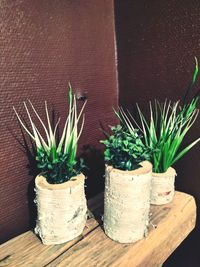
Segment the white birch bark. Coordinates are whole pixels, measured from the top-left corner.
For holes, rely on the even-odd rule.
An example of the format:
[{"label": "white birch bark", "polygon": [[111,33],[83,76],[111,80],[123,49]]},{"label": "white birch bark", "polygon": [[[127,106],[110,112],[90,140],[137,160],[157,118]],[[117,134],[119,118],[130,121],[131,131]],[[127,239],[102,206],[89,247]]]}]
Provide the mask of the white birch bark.
[{"label": "white birch bark", "polygon": [[86,217],[87,208],[85,195],[84,188],[84,182],[85,178],[83,174],[77,176],[72,178],[71,180],[61,184],[49,184],[43,176],[37,176],[35,182],[36,200],[38,215],[35,229],[35,233],[39,235],[43,243],[47,245],[54,244],[60,244],[68,241],[73,239],[81,234],[85,226],[86,222]]},{"label": "white birch bark", "polygon": [[151,199],[151,204],[157,205],[161,205],[169,203],[173,200],[174,195],[175,191],[174,185],[175,181],[176,171],[171,167],[164,173],[152,173],[152,180]]},{"label": "white birch bark", "polygon": [[112,239],[121,243],[131,243],[143,238],[147,233],[147,228],[149,221],[150,197],[151,177],[152,169],[152,165],[148,162],[141,162],[142,167],[136,170],[130,171],[124,171],[112,168],[110,165],[106,167],[105,195],[104,202],[104,228],[106,235]]}]

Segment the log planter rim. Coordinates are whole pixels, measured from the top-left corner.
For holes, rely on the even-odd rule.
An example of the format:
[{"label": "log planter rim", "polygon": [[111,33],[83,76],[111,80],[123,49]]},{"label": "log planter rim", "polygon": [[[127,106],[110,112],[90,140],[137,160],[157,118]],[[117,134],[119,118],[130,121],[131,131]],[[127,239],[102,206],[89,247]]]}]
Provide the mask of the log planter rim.
[{"label": "log planter rim", "polygon": [[85,176],[81,173],[75,176],[71,177],[71,179],[63,183],[57,184],[50,184],[47,180],[42,174],[38,174],[35,179],[35,183],[37,183],[37,187],[41,190],[45,190],[43,191],[50,190],[64,190],[68,188],[68,187],[70,188],[75,186],[79,184],[85,180]]},{"label": "log planter rim", "polygon": [[106,169],[109,171],[113,170],[111,171],[115,172],[120,173],[123,175],[123,174],[132,176],[133,175],[137,175],[139,176],[141,174],[146,174],[152,171],[152,164],[148,161],[144,161],[139,164],[142,166],[134,170],[122,170],[115,168],[111,165],[107,165],[106,163]]},{"label": "log planter rim", "polygon": [[151,173],[155,176],[153,177],[158,177],[158,178],[162,177],[163,178],[162,176],[171,175],[175,175],[176,176],[177,175],[176,171],[173,167],[169,167],[165,172],[158,172],[160,173],[153,172]]}]

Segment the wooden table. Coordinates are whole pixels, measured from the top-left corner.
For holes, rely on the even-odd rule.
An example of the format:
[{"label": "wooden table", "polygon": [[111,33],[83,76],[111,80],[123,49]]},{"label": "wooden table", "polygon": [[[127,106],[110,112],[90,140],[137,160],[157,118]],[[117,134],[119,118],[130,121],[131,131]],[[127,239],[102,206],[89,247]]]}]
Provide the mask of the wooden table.
[{"label": "wooden table", "polygon": [[196,205],[193,197],[184,193],[176,192],[175,197],[173,202],[169,204],[161,206],[151,206],[151,223],[148,236],[144,239],[133,244],[120,244],[109,239],[103,232],[101,219],[103,212],[103,194],[100,194],[88,202],[89,208],[95,217],[88,219],[87,226],[84,230],[83,235],[74,240],[61,245],[52,245],[50,246],[42,245],[40,240],[30,231],[12,239],[0,246],[0,266],[25,267],[40,267],[44,266],[53,267],[61,266],[66,267],[134,267],[138,266],[145,267],[159,267],[179,245],[193,229],[195,225],[196,215]]}]

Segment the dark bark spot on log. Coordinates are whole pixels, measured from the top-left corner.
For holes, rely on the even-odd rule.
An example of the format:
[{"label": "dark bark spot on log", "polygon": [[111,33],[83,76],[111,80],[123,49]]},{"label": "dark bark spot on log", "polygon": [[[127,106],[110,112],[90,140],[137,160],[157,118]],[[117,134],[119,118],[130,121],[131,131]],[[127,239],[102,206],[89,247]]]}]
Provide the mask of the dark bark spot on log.
[{"label": "dark bark spot on log", "polygon": [[158,193],[158,196],[166,196],[170,194],[172,192],[170,191],[162,193]]}]

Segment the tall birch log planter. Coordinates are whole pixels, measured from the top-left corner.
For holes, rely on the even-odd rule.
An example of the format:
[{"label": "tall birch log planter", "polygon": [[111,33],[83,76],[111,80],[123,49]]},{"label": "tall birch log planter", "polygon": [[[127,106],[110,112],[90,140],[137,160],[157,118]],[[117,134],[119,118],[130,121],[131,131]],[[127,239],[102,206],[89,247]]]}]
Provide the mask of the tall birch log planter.
[{"label": "tall birch log planter", "polygon": [[[47,104],[45,101],[45,108],[47,128],[31,102],[24,103],[25,109],[27,113],[31,128],[31,130],[28,129],[15,109],[14,110],[21,125],[32,139],[36,149],[35,157],[39,174],[35,180],[35,187],[36,195],[35,202],[37,206],[38,215],[35,229],[35,233],[39,235],[43,243],[47,245],[63,243],[73,239],[82,233],[84,227],[86,222],[86,215],[87,209],[84,188],[84,182],[85,178],[81,171],[83,166],[82,161],[77,161],[76,156],[78,141],[82,131],[84,123],[84,115],[83,115],[81,127],[78,128],[78,124],[85,106],[86,102],[83,105],[79,113],[77,111],[76,97],[72,93],[71,85],[69,83],[69,108],[67,117],[64,126],[63,131],[59,139],[56,133],[60,121],[60,117],[53,128],[51,124]],[[34,117],[38,119],[38,123],[40,123],[40,128],[37,128],[35,122],[33,122],[30,110],[34,113]],[[38,129],[42,128],[41,133]],[[41,135],[45,132],[45,136]]]},{"label": "tall birch log planter", "polygon": [[144,160],[150,157],[148,148],[146,148],[141,139],[142,135],[138,135],[138,130],[131,128],[127,131],[125,127],[118,124],[116,127],[111,127],[113,135],[106,134],[107,139],[102,141],[106,148],[104,152],[105,161],[107,162],[105,176],[104,216],[103,223],[105,232],[107,236],[116,241],[122,243],[131,243],[141,239],[147,234],[147,228],[149,220],[150,196],[152,167],[151,163]]},{"label": "tall birch log planter", "polygon": [[152,166],[148,161],[141,163],[141,167],[135,170],[131,171],[125,171],[113,168],[114,167],[108,166],[106,168],[105,194],[104,203],[104,218],[103,223],[105,232],[108,237],[115,241],[122,243],[130,243],[135,242],[141,239],[147,235],[147,229],[149,221],[150,197],[152,167]]}]

